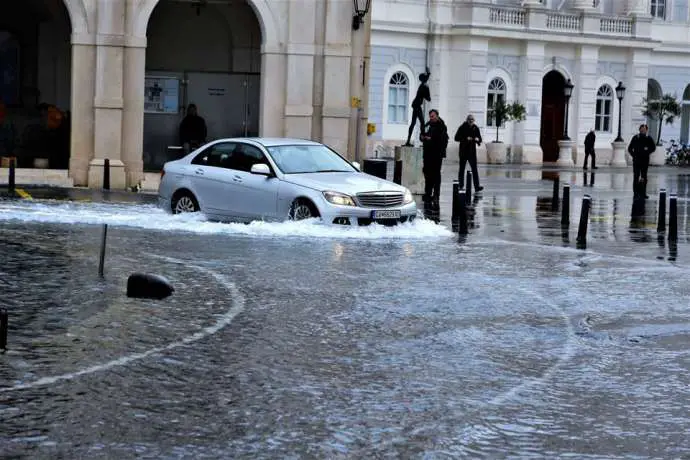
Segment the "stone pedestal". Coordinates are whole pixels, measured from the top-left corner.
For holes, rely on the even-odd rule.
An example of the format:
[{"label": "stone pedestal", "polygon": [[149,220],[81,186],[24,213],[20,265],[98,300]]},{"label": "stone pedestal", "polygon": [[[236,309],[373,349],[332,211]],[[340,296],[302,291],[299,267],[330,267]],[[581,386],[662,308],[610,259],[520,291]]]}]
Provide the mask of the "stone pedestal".
[{"label": "stone pedestal", "polygon": [[424,194],[424,181],[422,168],[423,164],[423,152],[421,147],[395,146],[395,160],[402,160],[402,185],[408,188],[414,194]]},{"label": "stone pedestal", "polygon": [[[125,166],[123,162],[119,160],[109,160],[110,180],[110,190],[126,190],[126,181]],[[88,183],[88,188],[103,188],[104,159],[94,159],[89,162]]]},{"label": "stone pedestal", "polygon": [[557,163],[558,166],[569,167],[574,167],[575,165],[572,156],[574,141],[570,140],[562,140],[558,141],[559,149],[559,157]]},{"label": "stone pedestal", "polygon": [[611,161],[610,166],[615,167],[627,167],[627,162],[625,157],[626,151],[626,144],[624,141],[620,142],[615,142],[615,141],[611,143],[613,151],[612,157]]}]

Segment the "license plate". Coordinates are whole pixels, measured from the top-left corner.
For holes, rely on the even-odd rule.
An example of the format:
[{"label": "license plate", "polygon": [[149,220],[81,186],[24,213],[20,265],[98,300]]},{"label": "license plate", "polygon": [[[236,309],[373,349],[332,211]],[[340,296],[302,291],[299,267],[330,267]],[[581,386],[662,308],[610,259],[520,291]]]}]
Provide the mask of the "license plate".
[{"label": "license plate", "polygon": [[372,212],[372,219],[400,219],[401,215],[401,210],[378,210]]}]

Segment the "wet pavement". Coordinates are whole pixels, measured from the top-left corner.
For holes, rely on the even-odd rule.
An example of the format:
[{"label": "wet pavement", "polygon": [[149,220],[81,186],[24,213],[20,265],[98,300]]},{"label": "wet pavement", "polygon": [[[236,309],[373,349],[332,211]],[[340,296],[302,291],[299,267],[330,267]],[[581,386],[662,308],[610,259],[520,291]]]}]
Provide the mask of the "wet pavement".
[{"label": "wet pavement", "polygon": [[[461,239],[450,230],[450,179],[457,173],[447,166],[440,213],[427,213],[430,219],[397,228],[329,228],[311,222],[243,225],[205,222],[200,216],[169,216],[147,202],[89,202],[72,199],[0,200],[0,283],[3,303],[10,313],[9,349],[0,359],[0,456],[35,458],[381,458],[632,458],[684,458],[690,456],[689,376],[690,314],[687,305],[689,184],[684,170],[652,169],[645,208],[633,211],[631,175],[598,169],[593,186],[579,171],[560,172],[560,183],[571,183],[571,225],[564,235],[559,213],[551,208],[553,170],[481,168],[484,192],[472,201],[469,235]],[[160,302],[125,298],[127,277],[137,270],[165,275],[177,289],[173,296]],[[678,242],[672,244],[656,231],[659,187],[678,194]],[[576,250],[575,237],[583,193],[594,198],[586,250]],[[97,278],[101,223],[109,223],[105,279]]]}]

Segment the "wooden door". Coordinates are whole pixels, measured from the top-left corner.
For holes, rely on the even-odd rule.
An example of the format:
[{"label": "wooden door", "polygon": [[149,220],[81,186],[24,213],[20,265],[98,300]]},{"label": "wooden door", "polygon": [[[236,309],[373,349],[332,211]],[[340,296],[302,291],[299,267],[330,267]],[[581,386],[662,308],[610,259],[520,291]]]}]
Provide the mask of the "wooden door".
[{"label": "wooden door", "polygon": [[543,153],[543,162],[557,162],[559,155],[559,150],[558,141],[563,139],[565,118],[565,99],[563,93],[563,89],[566,81],[558,71],[551,71],[543,78],[540,143]]}]

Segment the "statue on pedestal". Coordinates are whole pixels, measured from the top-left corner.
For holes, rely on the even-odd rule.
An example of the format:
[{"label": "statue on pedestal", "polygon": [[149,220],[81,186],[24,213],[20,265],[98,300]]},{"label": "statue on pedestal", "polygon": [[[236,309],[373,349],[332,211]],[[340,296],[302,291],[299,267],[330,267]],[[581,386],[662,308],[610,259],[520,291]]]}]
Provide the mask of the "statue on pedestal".
[{"label": "statue on pedestal", "polygon": [[412,115],[411,123],[408,130],[408,137],[404,146],[412,146],[411,141],[412,134],[417,120],[420,122],[420,135],[424,134],[425,125],[422,107],[424,100],[430,101],[430,90],[426,83],[429,79],[430,75],[430,71],[427,66],[425,73],[419,75],[420,84],[418,88],[417,93],[413,101],[411,106],[413,110]]}]

